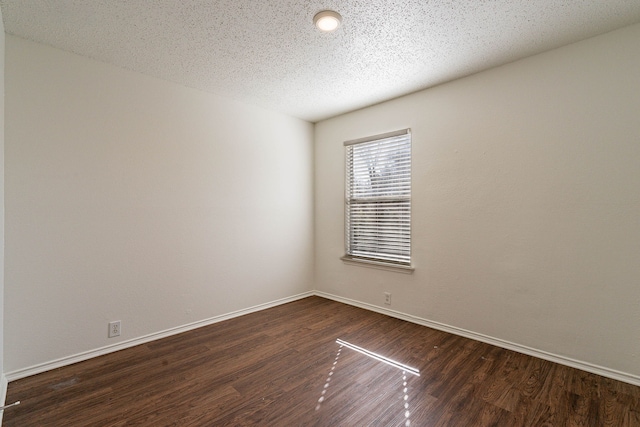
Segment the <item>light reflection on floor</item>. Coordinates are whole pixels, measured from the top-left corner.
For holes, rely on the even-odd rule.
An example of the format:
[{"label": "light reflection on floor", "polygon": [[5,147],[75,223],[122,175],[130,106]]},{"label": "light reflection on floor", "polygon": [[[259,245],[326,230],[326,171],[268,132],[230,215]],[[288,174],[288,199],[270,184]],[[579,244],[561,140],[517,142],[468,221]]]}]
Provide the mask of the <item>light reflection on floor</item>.
[{"label": "light reflection on floor", "polygon": [[418,369],[406,365],[345,341],[337,338],[336,342],[339,346],[331,368],[316,405],[316,411],[320,410],[322,404],[326,399],[329,387],[340,358],[343,347],[348,348],[368,357],[401,370],[402,374],[402,398],[404,410],[405,426],[409,427],[411,424],[410,418],[409,401],[407,374],[416,376],[420,376]]}]

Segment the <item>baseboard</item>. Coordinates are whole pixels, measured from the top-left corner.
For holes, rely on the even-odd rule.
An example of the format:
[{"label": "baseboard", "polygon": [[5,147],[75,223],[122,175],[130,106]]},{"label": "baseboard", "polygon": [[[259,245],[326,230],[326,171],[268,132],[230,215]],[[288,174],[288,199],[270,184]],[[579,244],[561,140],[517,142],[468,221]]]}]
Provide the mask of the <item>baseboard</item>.
[{"label": "baseboard", "polygon": [[533,348],[496,338],[459,328],[396,311],[323,292],[319,291],[314,291],[314,295],[383,314],[413,323],[450,333],[493,345],[535,357],[571,367],[602,376],[634,385],[640,386],[640,376],[635,375],[615,370]]},{"label": "baseboard", "polygon": [[[0,378],[0,398],[3,405],[6,398],[7,384],[9,382],[107,354],[209,325],[294,301],[314,295],[379,313],[417,324],[468,338],[578,369],[634,385],[640,386],[640,376],[619,371],[529,347],[437,322],[400,312],[320,291],[310,291],[304,293],[206,319],[100,348],[14,371],[6,373]],[[0,427],[2,420],[0,411]]]},{"label": "baseboard", "polygon": [[[7,375],[3,374],[0,377],[0,406],[4,406],[6,403],[6,398],[8,385],[8,381],[6,376]],[[0,411],[0,427],[2,426],[2,423],[4,411]]]},{"label": "baseboard", "polygon": [[220,322],[294,301],[314,295],[312,291],[304,293],[247,308],[181,326],[150,334],[111,345],[65,357],[59,359],[10,372],[3,376],[4,384],[4,389],[6,392],[6,383],[55,369],[128,348],[188,331]]}]

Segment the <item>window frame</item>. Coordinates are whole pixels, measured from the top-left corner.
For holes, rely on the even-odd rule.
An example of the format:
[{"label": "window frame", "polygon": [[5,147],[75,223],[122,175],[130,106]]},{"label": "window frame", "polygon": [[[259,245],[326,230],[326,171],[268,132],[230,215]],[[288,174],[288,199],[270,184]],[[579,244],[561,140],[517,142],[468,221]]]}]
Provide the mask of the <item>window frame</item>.
[{"label": "window frame", "polygon": [[[411,129],[407,129],[375,135],[344,142],[345,152],[345,165],[344,224],[344,239],[345,255],[341,257],[344,263],[365,266],[387,269],[409,273],[413,272],[412,243],[412,217],[411,202],[412,184],[412,140]],[[350,196],[350,190],[355,185],[349,158],[350,148],[358,144],[379,143],[386,139],[397,138],[405,135],[409,146],[408,163],[407,169],[409,173],[408,184],[408,195],[386,196],[374,196],[374,189],[369,196],[372,203],[392,202],[408,201],[408,215],[404,213],[399,222],[407,216],[409,232],[397,232],[400,237],[408,238],[409,242],[404,249],[408,251],[408,261],[397,261],[352,254],[358,251],[349,247],[352,242],[353,228],[351,224],[350,210],[358,198]],[[388,252],[381,251],[380,255],[393,256]],[[386,237],[376,241],[377,245],[385,241]],[[389,177],[391,180],[401,175],[401,173]]]}]

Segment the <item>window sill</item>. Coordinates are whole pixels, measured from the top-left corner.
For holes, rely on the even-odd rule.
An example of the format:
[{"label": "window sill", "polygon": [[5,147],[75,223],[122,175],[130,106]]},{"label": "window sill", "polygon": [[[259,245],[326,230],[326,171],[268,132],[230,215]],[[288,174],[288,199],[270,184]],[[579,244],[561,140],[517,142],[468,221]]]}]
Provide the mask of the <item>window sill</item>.
[{"label": "window sill", "polygon": [[359,258],[351,257],[347,255],[340,258],[345,264],[361,266],[362,267],[367,267],[380,269],[408,274],[413,274],[414,268],[410,266],[406,266],[378,261],[370,260]]}]

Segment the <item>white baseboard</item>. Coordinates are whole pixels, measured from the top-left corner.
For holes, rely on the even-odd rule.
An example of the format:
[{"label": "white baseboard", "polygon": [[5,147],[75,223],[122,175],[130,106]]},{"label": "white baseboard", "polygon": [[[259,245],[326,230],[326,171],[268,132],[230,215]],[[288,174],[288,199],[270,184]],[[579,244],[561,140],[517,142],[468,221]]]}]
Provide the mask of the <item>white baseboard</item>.
[{"label": "white baseboard", "polygon": [[492,337],[411,315],[346,298],[319,291],[314,291],[314,295],[379,313],[417,324],[486,343],[510,350],[578,369],[634,385],[640,386],[640,376],[622,372],[593,364],[525,346],[515,343]]},{"label": "white baseboard", "polygon": [[4,406],[6,403],[6,398],[7,392],[8,382],[7,378],[5,374],[0,375],[0,406]]},{"label": "white baseboard", "polygon": [[314,295],[312,291],[258,305],[244,309],[221,315],[173,328],[132,339],[96,349],[61,358],[59,359],[25,368],[6,373],[3,377],[5,381],[5,392],[6,390],[6,383],[23,378],[41,373],[114,352],[163,338],[178,334],[244,315],[291,302]]},{"label": "white baseboard", "polygon": [[[0,377],[0,406],[4,406],[6,403],[6,398],[8,385],[8,381],[6,375],[2,374]],[[0,427],[2,426],[2,423],[4,411],[0,411]]]},{"label": "white baseboard", "polygon": [[379,313],[424,326],[461,336],[539,358],[638,386],[640,386],[640,376],[619,371],[547,352],[463,329],[377,306],[319,291],[310,291],[304,293],[270,302],[166,330],[100,348],[14,371],[5,373],[0,380],[0,398],[5,401],[8,382],[79,362],[110,353],[212,324],[294,301],[314,295]]}]

